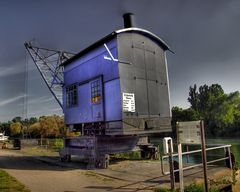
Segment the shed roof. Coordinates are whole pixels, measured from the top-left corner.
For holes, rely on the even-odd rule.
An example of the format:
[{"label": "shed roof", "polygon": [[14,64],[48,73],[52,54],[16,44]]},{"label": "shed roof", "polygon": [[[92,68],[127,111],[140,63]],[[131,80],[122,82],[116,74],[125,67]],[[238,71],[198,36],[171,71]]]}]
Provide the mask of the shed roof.
[{"label": "shed roof", "polygon": [[154,34],[149,31],[148,31],[144,29],[132,27],[133,28],[126,28],[114,31],[110,34],[97,41],[91,45],[84,49],[74,56],[64,62],[62,65],[66,66],[67,65],[84,55],[88,53],[90,51],[103,44],[108,41],[112,39],[117,35],[122,33],[131,32],[142,34],[148,37],[154,41],[158,44],[165,50],[169,50],[171,51],[169,46],[160,38]]}]

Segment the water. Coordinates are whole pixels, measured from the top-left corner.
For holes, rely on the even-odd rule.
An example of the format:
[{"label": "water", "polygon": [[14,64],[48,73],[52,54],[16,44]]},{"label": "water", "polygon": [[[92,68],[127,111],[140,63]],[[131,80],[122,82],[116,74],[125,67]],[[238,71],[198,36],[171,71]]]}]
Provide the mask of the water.
[{"label": "water", "polygon": [[232,145],[231,147],[231,151],[234,155],[236,160],[240,166],[240,139],[236,138],[232,139],[209,139],[208,138],[207,143],[216,144],[228,144]]},{"label": "water", "polygon": [[[222,138],[220,139],[207,139],[206,142],[207,145],[217,145],[221,144],[226,145],[232,145],[231,147],[231,151],[234,155],[236,160],[240,166],[240,139],[234,138],[236,139],[226,139]],[[209,161],[214,160],[219,158],[223,158],[225,155],[225,153],[223,149],[217,149],[219,150],[208,151],[207,154],[207,160]],[[193,155],[188,156],[183,156],[183,162],[186,163],[188,162],[189,163],[197,164],[202,162],[202,160],[201,153],[196,153]],[[162,138],[150,138],[150,142],[151,142],[156,145],[159,145],[160,151],[160,153],[163,153],[162,144]],[[192,145],[187,147],[189,151],[200,149],[200,145]],[[177,153],[177,145],[175,140],[174,143],[174,152]],[[220,162],[216,163],[213,164],[223,165],[226,163],[223,161]],[[187,151],[187,148],[184,144],[183,147],[183,151]],[[176,160],[178,159],[176,158],[175,158]],[[206,146],[209,147],[211,146]]]}]

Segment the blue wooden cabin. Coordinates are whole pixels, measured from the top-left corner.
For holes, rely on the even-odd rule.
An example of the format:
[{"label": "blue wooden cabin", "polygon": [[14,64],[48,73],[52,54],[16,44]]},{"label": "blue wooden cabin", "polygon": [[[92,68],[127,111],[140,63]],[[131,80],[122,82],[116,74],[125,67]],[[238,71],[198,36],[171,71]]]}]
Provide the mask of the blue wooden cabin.
[{"label": "blue wooden cabin", "polygon": [[168,74],[166,56],[166,51],[170,49],[165,42],[149,31],[139,28],[135,28],[130,25],[122,29],[115,31],[83,50],[73,57],[64,63],[63,109],[65,117],[65,123],[71,127],[78,129],[82,132],[82,135],[144,135],[171,131],[171,116]]}]

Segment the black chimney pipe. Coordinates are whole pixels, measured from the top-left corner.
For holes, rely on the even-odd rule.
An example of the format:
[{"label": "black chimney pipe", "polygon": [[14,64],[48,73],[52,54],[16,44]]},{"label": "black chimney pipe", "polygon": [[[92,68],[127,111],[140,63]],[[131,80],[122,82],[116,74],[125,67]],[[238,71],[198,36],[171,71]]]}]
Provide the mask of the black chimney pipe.
[{"label": "black chimney pipe", "polygon": [[132,13],[125,13],[124,15],[123,13],[124,23],[124,28],[128,28],[135,27],[134,16],[134,14]]}]

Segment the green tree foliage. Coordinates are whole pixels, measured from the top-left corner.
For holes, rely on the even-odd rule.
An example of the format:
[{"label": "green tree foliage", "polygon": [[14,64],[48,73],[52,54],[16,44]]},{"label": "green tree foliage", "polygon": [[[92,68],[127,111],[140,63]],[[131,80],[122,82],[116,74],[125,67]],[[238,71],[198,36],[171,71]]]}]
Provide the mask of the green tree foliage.
[{"label": "green tree foliage", "polygon": [[41,131],[41,126],[39,122],[34,122],[36,123],[30,124],[28,128],[29,132],[31,138],[39,138],[41,136],[40,129]]},{"label": "green tree foliage", "polygon": [[215,115],[213,120],[215,120],[215,128],[216,132],[219,132],[222,136],[223,134],[228,135],[238,135],[239,133],[240,121],[240,96],[239,92],[234,92],[229,94],[228,94],[223,102],[214,110],[213,111]]},{"label": "green tree foliage", "polygon": [[[188,100],[191,105],[191,109],[195,111],[198,114],[199,118],[205,120],[205,125],[206,133],[210,136],[230,136],[236,130],[239,134],[240,120],[240,96],[238,91],[229,94],[225,94],[221,86],[217,84],[214,84],[210,86],[206,85],[200,86],[198,90],[196,85],[195,85],[189,89],[189,95]],[[189,117],[192,121],[194,118]]]},{"label": "green tree foliage", "polygon": [[28,121],[28,122],[30,125],[38,122],[38,119],[35,117],[31,117]]},{"label": "green tree foliage", "polygon": [[64,122],[64,118],[56,115],[52,115],[54,116],[43,116],[38,119],[33,117],[28,120],[28,131],[31,138],[36,138],[43,137],[41,138],[52,137],[64,137],[66,133],[66,127]]},{"label": "green tree foliage", "polygon": [[41,126],[40,132],[42,137],[56,137],[60,136],[60,131],[58,127],[58,124],[56,120],[55,116],[52,116],[48,117],[44,116],[39,118],[39,122]]},{"label": "green tree foliage", "polygon": [[0,132],[5,132],[5,135],[8,135],[9,137],[10,133],[10,126],[11,122],[2,122],[4,123],[0,123]]},{"label": "green tree foliage", "polygon": [[185,109],[184,109],[177,107],[173,107],[172,110],[172,121],[173,135],[176,135],[176,122],[183,121],[190,121],[199,120],[199,115],[197,111],[191,108]]},{"label": "green tree foliage", "polygon": [[12,119],[13,124],[14,123],[18,122],[22,122],[22,118],[20,117],[16,117]]},{"label": "green tree foliage", "polygon": [[192,109],[196,111],[198,111],[199,100],[198,95],[196,83],[194,86],[189,88],[189,96],[188,101],[190,102],[191,106]]},{"label": "green tree foliage", "polygon": [[22,120],[22,118],[20,117],[16,117],[12,119],[12,121],[1,123],[0,124],[0,132],[5,132],[5,136],[6,135],[13,137],[19,137],[30,138],[51,137],[65,137],[67,133],[67,127],[65,126],[64,119],[63,117],[55,115],[51,116],[43,116],[39,118],[33,117],[26,119]]},{"label": "green tree foliage", "polygon": [[180,108],[178,107],[174,107],[172,108],[172,112],[173,120],[176,121],[192,121],[197,120],[199,119],[199,115],[198,112],[191,108],[185,109]]},{"label": "green tree foliage", "polygon": [[64,137],[62,136],[66,136],[67,130],[64,120],[64,118],[59,116],[54,115],[54,117],[58,127],[60,135],[60,136]]},{"label": "green tree foliage", "polygon": [[20,136],[22,131],[22,124],[19,122],[14,122],[16,123],[12,123],[10,126],[11,136]]},{"label": "green tree foliage", "polygon": [[189,94],[188,101],[190,102],[191,106],[191,108],[198,112],[201,116],[203,119],[206,115],[206,112],[213,109],[223,101],[225,96],[224,92],[221,86],[217,84],[214,84],[209,87],[208,85],[204,85],[199,87],[199,91],[197,91],[197,86],[195,85],[189,89]]}]

